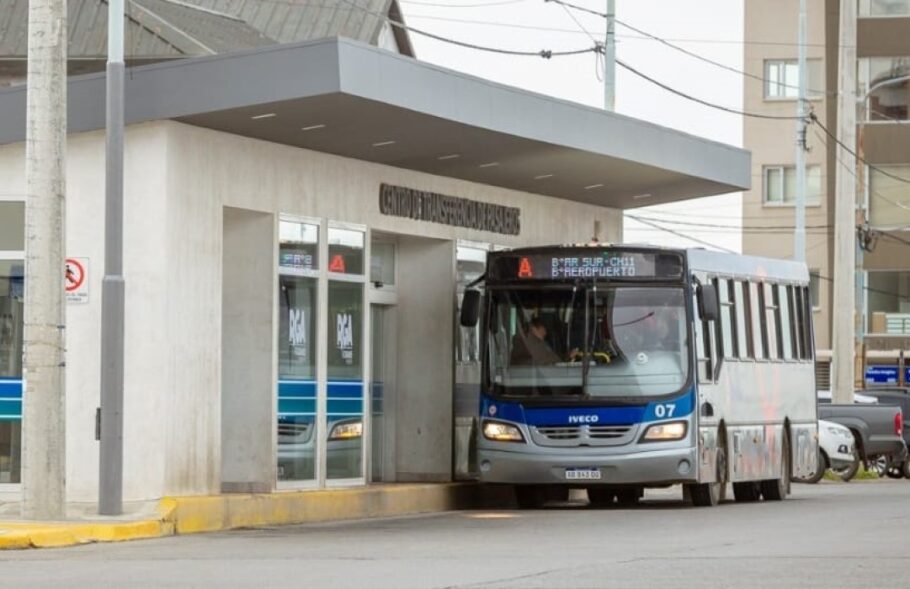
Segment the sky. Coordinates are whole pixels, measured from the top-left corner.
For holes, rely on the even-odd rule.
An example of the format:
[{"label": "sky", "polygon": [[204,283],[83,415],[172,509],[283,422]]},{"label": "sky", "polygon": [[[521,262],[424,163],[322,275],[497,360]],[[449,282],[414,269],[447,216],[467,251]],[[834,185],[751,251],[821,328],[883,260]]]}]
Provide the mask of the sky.
[{"label": "sky", "polygon": [[[581,49],[594,46],[594,40],[603,40],[606,26],[602,18],[543,0],[400,0],[406,23],[418,29],[477,45],[525,51]],[[508,56],[459,47],[411,33],[418,59],[487,79],[595,107],[603,107],[603,88],[594,54],[550,58]],[[616,19],[723,64],[741,69],[743,60],[743,0],[616,0]],[[681,91],[731,108],[742,109],[743,76],[697,60],[617,24],[617,58]],[[742,146],[742,117],[705,107],[669,93],[617,66],[615,111],[734,146]],[[722,248],[741,252],[741,193],[735,193],[628,211],[641,217],[717,225],[708,229],[673,224],[673,229]],[[625,217],[624,242],[693,247],[702,245]],[[568,0],[573,3],[602,13],[606,8],[606,1]]]}]

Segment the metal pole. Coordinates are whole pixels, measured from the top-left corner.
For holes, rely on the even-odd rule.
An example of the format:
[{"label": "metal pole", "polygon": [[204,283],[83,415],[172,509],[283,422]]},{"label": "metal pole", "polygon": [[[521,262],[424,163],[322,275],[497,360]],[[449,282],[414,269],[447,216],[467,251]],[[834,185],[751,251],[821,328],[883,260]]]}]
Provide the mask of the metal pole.
[{"label": "metal pole", "polygon": [[604,60],[604,109],[610,111],[615,111],[615,71],[616,65],[615,61],[616,57],[615,42],[615,0],[607,0],[606,21],[606,30]]},{"label": "metal pole", "polygon": [[794,253],[793,259],[797,261],[806,262],[806,241],[805,224],[807,189],[805,155],[806,151],[807,103],[806,89],[807,85],[806,45],[807,41],[807,15],[806,0],[799,0],[798,45],[798,98],[797,115],[799,119],[797,126],[796,159],[795,164],[797,176],[797,188],[795,218]]},{"label": "metal pole", "polygon": [[124,0],[109,0],[108,13],[107,112],[105,234],[105,273],[102,286],[100,452],[99,511],[101,515],[117,515],[122,514],[124,327],[125,285],[123,273],[123,166],[124,24]]},{"label": "metal pole", "polygon": [[[856,159],[848,150],[832,144],[836,157],[844,164],[836,166],[834,262],[833,309],[832,315],[833,357],[832,399],[837,403],[852,403],[854,396],[855,372],[855,297],[856,181],[855,177]],[[856,140],[856,108],[853,98],[856,88],[856,2],[841,0],[840,5],[838,69],[837,135],[841,142],[855,152]]]},{"label": "metal pole", "polygon": [[24,382],[22,436],[22,516],[29,519],[63,519],[65,515],[65,326],[64,279],[66,135],[67,35],[66,0],[30,0],[28,16],[28,45],[26,157],[27,196],[26,205],[26,253],[24,331]]}]

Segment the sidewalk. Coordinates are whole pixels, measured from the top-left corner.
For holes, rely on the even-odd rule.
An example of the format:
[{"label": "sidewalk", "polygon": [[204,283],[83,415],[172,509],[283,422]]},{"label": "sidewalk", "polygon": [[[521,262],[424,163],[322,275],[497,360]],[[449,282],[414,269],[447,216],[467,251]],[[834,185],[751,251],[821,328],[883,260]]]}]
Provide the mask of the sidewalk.
[{"label": "sidewalk", "polygon": [[19,505],[15,503],[0,504],[0,549],[13,549],[69,546],[94,542],[111,542],[244,528],[395,516],[467,509],[490,504],[504,504],[508,499],[495,491],[468,483],[445,483],[441,484],[381,484],[354,488],[283,492],[268,494],[228,494],[212,496],[168,497],[157,502],[125,505],[125,515],[116,517],[104,517],[95,515],[95,505],[75,504],[68,506],[68,520],[63,522],[32,522],[18,519]]}]

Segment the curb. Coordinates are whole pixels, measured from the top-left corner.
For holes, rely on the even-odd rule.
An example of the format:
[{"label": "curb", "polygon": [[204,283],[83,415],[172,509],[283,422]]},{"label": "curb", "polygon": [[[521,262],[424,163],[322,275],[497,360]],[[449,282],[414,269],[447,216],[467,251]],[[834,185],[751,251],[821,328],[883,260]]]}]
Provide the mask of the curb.
[{"label": "curb", "polygon": [[113,542],[236,529],[422,514],[473,508],[481,505],[500,504],[507,500],[472,483],[437,483],[433,484],[392,484],[343,489],[283,492],[267,494],[227,494],[211,496],[167,497],[160,500],[158,507],[159,518],[125,522],[18,522],[0,523],[0,550],[9,549],[62,547],[97,542]]}]

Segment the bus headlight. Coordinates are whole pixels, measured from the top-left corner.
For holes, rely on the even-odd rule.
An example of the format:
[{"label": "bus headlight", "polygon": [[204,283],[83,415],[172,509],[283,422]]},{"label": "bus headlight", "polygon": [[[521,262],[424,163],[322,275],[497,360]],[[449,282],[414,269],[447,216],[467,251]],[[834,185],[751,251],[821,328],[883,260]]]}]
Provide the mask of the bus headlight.
[{"label": "bus headlight", "polygon": [[505,442],[524,442],[524,438],[520,430],[516,427],[509,424],[496,421],[485,420],[483,424],[483,434],[486,439],[494,441]]},{"label": "bus headlight", "polygon": [[358,438],[362,437],[363,425],[361,421],[353,421],[349,422],[344,422],[335,424],[330,431],[328,440],[344,440]]},{"label": "bus headlight", "polygon": [[673,422],[655,424],[650,426],[642,437],[642,441],[669,441],[678,440],[684,438],[687,432],[687,422],[683,421]]}]

